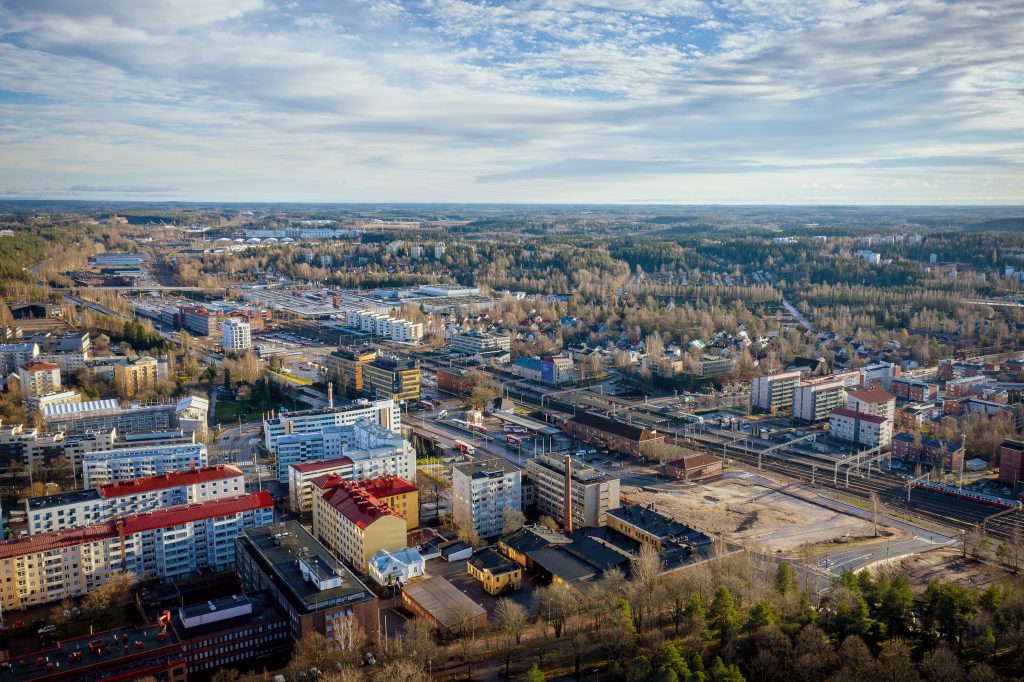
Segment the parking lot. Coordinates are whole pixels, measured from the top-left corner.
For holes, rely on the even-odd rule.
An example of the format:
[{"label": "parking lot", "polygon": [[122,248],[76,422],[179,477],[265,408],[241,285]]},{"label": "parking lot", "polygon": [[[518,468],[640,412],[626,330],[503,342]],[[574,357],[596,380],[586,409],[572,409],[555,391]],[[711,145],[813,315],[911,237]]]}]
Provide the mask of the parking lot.
[{"label": "parking lot", "polygon": [[427,561],[426,570],[428,575],[442,577],[450,582],[471,599],[485,609],[489,614],[493,614],[494,609],[499,599],[506,597],[514,600],[529,609],[533,592],[537,586],[524,572],[521,589],[495,596],[488,594],[480,583],[469,575],[466,560],[451,562],[438,558]]}]

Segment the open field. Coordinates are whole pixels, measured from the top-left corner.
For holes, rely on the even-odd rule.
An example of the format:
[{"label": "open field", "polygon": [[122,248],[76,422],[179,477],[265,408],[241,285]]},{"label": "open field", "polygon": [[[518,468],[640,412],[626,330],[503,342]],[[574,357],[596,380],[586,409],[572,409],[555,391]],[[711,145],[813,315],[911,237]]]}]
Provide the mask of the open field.
[{"label": "open field", "polygon": [[915,588],[923,589],[933,580],[939,580],[943,582],[954,582],[983,589],[991,584],[1014,580],[1019,584],[1024,584],[1024,575],[1014,575],[993,565],[962,558],[960,549],[948,548],[906,557],[892,562],[879,564],[874,572],[897,574],[906,576]]},{"label": "open field", "polygon": [[855,539],[873,535],[871,522],[816,505],[784,492],[784,486],[773,488],[748,478],[732,477],[693,486],[677,492],[653,492],[626,486],[622,491],[624,495],[644,504],[655,503],[659,510],[699,529],[724,534],[727,539],[744,543],[751,542],[770,552],[789,552],[806,543],[816,544]]}]

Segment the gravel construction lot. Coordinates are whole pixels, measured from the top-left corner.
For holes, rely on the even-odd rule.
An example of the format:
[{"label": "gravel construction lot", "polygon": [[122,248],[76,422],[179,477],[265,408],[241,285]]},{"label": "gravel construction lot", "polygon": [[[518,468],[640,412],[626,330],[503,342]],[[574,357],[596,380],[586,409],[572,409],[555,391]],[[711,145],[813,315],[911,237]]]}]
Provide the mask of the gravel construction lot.
[{"label": "gravel construction lot", "polygon": [[907,557],[878,566],[874,572],[906,576],[915,589],[924,589],[933,580],[937,579],[944,582],[954,581],[967,586],[974,586],[982,589],[991,584],[1015,580],[1019,584],[1024,583],[1024,574],[1014,575],[995,566],[962,558],[960,549],[939,549],[930,552]]},{"label": "gravel construction lot", "polygon": [[874,530],[868,521],[822,507],[785,493],[785,485],[772,488],[747,478],[731,477],[703,484],[697,484],[676,492],[651,492],[628,486],[622,488],[623,495],[645,504],[654,503],[660,511],[705,532],[723,533],[726,538],[735,542],[756,544],[769,552],[789,552],[806,543],[815,544],[856,539],[871,535]]}]

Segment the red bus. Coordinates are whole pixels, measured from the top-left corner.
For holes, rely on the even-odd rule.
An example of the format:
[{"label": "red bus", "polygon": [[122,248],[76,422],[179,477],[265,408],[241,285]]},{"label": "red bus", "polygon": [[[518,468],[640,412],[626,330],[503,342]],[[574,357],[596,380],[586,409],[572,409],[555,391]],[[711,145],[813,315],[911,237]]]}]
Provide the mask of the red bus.
[{"label": "red bus", "polygon": [[508,444],[518,446],[522,446],[522,439],[514,435],[508,434],[510,435],[506,435],[506,440]]},{"label": "red bus", "polygon": [[475,449],[473,445],[460,440],[454,440],[454,447],[458,449],[460,452],[471,455],[475,453]]},{"label": "red bus", "polygon": [[468,428],[473,431],[486,434],[488,430],[484,426],[473,424],[468,424]]},{"label": "red bus", "polygon": [[419,403],[419,408],[426,409],[430,410],[434,409],[434,405],[432,401],[421,400]]}]

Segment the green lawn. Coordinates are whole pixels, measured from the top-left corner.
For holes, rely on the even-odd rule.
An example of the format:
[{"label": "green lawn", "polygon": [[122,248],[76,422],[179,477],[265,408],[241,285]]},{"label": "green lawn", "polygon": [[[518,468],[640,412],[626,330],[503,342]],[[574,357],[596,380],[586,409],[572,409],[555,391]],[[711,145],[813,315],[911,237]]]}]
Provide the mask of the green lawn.
[{"label": "green lawn", "polygon": [[313,381],[293,375],[271,370],[271,372],[291,383],[301,386],[309,386],[314,383]]},{"label": "green lawn", "polygon": [[217,400],[215,412],[215,421],[223,425],[228,425],[238,422],[241,415],[241,422],[259,421],[265,412],[272,410],[278,410],[281,404],[291,410],[298,410],[305,409],[305,405],[286,397],[279,402],[271,404],[254,403],[220,398]]}]

